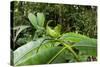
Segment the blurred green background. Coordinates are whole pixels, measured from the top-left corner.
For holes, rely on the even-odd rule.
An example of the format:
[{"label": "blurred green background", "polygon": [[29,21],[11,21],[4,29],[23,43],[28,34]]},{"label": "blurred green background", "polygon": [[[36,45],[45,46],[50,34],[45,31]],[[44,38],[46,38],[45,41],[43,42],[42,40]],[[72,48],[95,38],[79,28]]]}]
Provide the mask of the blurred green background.
[{"label": "blurred green background", "polygon": [[[13,13],[13,25],[12,29],[13,28],[17,26],[24,25],[31,25],[31,28],[29,28],[21,32],[17,39],[16,43],[15,41],[15,46],[12,45],[11,48],[13,50],[32,40],[32,37],[33,39],[35,29],[32,26],[28,18],[28,15],[30,12],[36,14],[38,12],[43,12],[45,16],[46,20],[45,21],[45,25],[49,20],[53,20],[53,22],[49,25],[53,26],[57,26],[55,25],[60,24],[62,25],[62,32],[73,32],[82,34],[88,36],[92,38],[97,38],[97,7],[95,6],[89,6],[77,5],[61,4],[45,3],[39,3],[38,1],[38,3],[23,1],[14,1],[10,4],[14,6],[11,8],[11,12]],[[13,31],[13,33],[16,33],[16,31]],[[13,38],[12,39],[13,41]]]}]

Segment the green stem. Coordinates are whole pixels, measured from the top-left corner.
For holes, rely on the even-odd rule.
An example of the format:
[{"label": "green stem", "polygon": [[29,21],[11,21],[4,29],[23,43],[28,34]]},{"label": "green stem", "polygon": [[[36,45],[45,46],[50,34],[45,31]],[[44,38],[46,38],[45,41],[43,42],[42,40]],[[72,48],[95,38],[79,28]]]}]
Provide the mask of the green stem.
[{"label": "green stem", "polygon": [[47,64],[53,63],[52,62],[56,57],[62,53],[62,51],[67,47],[62,48],[55,56],[52,57],[52,58]]},{"label": "green stem", "polygon": [[71,47],[71,46],[64,44],[67,49],[74,55],[75,59],[79,62],[80,61],[78,56],[75,52]]},{"label": "green stem", "polygon": [[71,47],[71,46],[66,44],[64,41],[59,39],[60,40],[55,40],[56,42],[60,42],[72,53],[77,61],[79,62],[80,61],[78,56],[75,52]]},{"label": "green stem", "polygon": [[58,41],[62,43],[74,56],[77,61],[79,62],[80,61],[78,56],[75,52],[71,47],[71,46],[66,44],[64,41],[59,39]]}]

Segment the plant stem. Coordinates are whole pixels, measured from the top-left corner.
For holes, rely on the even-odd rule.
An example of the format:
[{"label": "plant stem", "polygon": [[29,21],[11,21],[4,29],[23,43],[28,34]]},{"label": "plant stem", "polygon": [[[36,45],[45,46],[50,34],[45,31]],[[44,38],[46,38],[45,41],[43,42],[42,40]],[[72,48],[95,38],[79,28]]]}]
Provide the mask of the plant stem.
[{"label": "plant stem", "polygon": [[48,63],[49,65],[59,54],[66,48],[70,51],[78,62],[80,61],[78,56],[75,52],[71,47],[72,46],[66,44],[66,42],[65,44],[63,40],[56,40],[54,41],[61,42],[65,47],[56,54]]},{"label": "plant stem", "polygon": [[75,59],[79,62],[80,61],[77,55],[71,47],[71,46],[64,44],[67,49],[74,55]]},{"label": "plant stem", "polygon": [[46,64],[48,64],[52,63],[55,58],[62,53],[62,51],[67,47],[62,48],[54,57],[53,55],[52,59]]},{"label": "plant stem", "polygon": [[71,47],[71,46],[66,44],[63,40],[57,40],[60,42],[73,54],[75,58],[78,62],[80,61],[78,56],[75,52]]}]

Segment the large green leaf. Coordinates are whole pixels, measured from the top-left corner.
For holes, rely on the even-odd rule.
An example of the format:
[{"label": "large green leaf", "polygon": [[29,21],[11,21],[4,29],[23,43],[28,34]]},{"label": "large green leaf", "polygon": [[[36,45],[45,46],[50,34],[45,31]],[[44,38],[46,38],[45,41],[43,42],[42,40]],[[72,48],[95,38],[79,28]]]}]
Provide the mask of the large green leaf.
[{"label": "large green leaf", "polygon": [[37,13],[37,17],[38,25],[42,27],[44,26],[45,18],[44,14],[42,13]]},{"label": "large green leaf", "polygon": [[15,42],[17,38],[20,33],[27,28],[31,27],[30,26],[22,25],[20,26],[14,27],[13,30],[17,30],[16,35],[14,39]]},{"label": "large green leaf", "polygon": [[60,39],[62,39],[66,41],[74,42],[78,42],[82,40],[89,39],[90,39],[90,38],[84,35],[79,34],[71,32],[70,33],[66,33],[62,35]]},{"label": "large green leaf", "polygon": [[40,45],[45,38],[41,38],[35,41],[32,41],[20,47],[14,51],[14,65],[19,65],[20,64],[28,58],[33,55],[34,52],[35,54],[35,47],[36,49],[39,45],[40,47]]},{"label": "large green leaf", "polygon": [[30,13],[29,12],[28,17],[33,26],[37,29],[38,29],[38,25],[36,16],[34,14]]},{"label": "large green leaf", "polygon": [[23,61],[21,61],[15,65],[27,65],[40,64],[45,64],[49,62],[52,58],[53,57],[63,48],[59,47],[50,47],[48,48],[42,49],[37,53],[30,53],[32,54],[27,56],[29,57],[23,59]]},{"label": "large green leaf", "polygon": [[73,47],[77,47],[76,48],[80,50],[78,51],[80,51],[82,55],[95,56],[97,56],[97,44],[96,39],[85,39],[87,40],[83,40],[73,45]]}]

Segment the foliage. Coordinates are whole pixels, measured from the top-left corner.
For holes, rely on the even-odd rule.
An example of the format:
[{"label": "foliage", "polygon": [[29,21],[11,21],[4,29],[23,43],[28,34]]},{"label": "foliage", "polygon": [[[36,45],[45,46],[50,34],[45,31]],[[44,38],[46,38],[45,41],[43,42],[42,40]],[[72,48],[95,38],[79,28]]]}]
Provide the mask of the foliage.
[{"label": "foliage", "polygon": [[[44,4],[40,3],[22,2],[24,1],[18,2],[16,1],[12,3],[16,4],[14,6],[14,25],[13,23],[14,28],[13,29],[15,36],[15,37],[11,39],[14,41],[14,44],[11,44],[15,47],[10,49],[13,51],[14,58],[13,61],[14,62],[13,65],[17,66],[24,65],[43,64],[61,63],[78,62],[87,61],[88,57],[95,57],[96,60],[97,55],[97,51],[96,28],[96,7],[87,6],[71,5],[66,6],[65,4],[50,4],[46,3]],[[21,6],[23,7],[18,7]],[[94,18],[95,18],[95,19],[91,19]],[[18,45],[19,43],[19,47]],[[21,11],[22,10],[24,11]],[[19,18],[20,17],[22,18]]]}]

